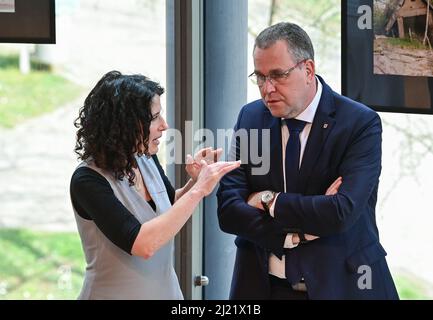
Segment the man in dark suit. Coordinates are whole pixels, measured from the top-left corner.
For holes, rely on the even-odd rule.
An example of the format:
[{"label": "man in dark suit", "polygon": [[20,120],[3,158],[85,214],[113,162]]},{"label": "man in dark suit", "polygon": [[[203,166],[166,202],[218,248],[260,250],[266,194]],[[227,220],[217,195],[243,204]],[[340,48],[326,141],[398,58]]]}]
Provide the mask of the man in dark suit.
[{"label": "man in dark suit", "polygon": [[[240,168],[231,172],[222,179],[218,193],[218,214],[220,226],[223,231],[236,235],[237,252],[230,295],[230,299],[399,299],[385,259],[386,253],[380,243],[375,218],[375,209],[381,165],[381,121],[377,113],[365,106],[333,92],[323,79],[315,75],[314,51],[309,36],[299,26],[289,23],[280,23],[266,29],[257,37],[254,50],[255,70],[251,76],[258,86],[263,98],[242,107],[234,131],[259,129],[259,154],[268,150],[269,171],[258,175],[257,166],[250,156],[251,145],[258,142],[249,141],[246,147],[236,138],[236,156],[247,160]],[[262,147],[261,138],[265,136],[265,129],[269,129],[270,143]]]}]

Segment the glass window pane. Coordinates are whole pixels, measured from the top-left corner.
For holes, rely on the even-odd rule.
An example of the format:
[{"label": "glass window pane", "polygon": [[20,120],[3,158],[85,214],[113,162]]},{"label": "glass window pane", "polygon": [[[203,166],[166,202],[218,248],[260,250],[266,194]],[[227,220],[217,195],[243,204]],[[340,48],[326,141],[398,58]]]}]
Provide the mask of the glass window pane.
[{"label": "glass window pane", "polygon": [[[76,129],[73,124],[85,97],[103,74],[111,70],[118,70],[124,73],[140,73],[160,82],[165,87],[166,82],[165,75],[165,1],[153,0],[138,1],[134,0],[58,0],[56,4],[57,45],[0,44],[0,248],[0,299],[76,299],[82,284],[85,263],[69,197],[69,180],[78,162],[74,153],[75,135]],[[165,95],[162,95],[162,104],[165,109]]]}]

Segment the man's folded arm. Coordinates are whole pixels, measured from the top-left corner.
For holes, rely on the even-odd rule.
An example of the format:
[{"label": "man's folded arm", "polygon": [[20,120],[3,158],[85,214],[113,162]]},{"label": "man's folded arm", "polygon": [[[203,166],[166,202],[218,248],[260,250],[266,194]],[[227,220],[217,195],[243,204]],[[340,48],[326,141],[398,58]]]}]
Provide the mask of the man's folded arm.
[{"label": "man's folded arm", "polygon": [[282,226],[273,218],[262,210],[258,209],[247,204],[247,199],[250,193],[246,183],[244,171],[245,167],[241,165],[241,167],[229,173],[221,180],[219,189],[217,194],[218,202],[218,213],[220,228],[225,232],[239,236],[260,246],[275,253],[282,252],[287,233]]},{"label": "man's folded arm", "polygon": [[330,196],[323,195],[303,196],[299,194],[281,193],[275,203],[275,218],[284,228],[288,232],[299,232],[311,234],[321,237],[345,232],[354,224],[365,210],[368,201],[371,201],[372,192],[377,192],[378,181],[381,169],[381,127],[380,118],[376,115],[360,132],[348,149],[340,166],[338,175],[343,177],[343,182],[337,194]]}]

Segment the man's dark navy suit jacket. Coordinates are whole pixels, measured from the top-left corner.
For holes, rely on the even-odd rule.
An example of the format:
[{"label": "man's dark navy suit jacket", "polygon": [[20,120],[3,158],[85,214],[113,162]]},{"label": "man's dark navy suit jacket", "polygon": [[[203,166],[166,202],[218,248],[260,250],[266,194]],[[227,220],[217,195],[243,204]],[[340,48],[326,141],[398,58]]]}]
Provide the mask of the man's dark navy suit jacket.
[{"label": "man's dark navy suit jacket", "polygon": [[[218,193],[218,214],[220,226],[223,231],[236,235],[237,252],[230,294],[230,299],[269,299],[270,289],[268,270],[268,257],[271,252],[280,257],[285,254],[289,268],[286,273],[299,273],[305,280],[310,299],[398,299],[398,295],[385,259],[386,253],[380,243],[375,214],[378,186],[381,169],[381,121],[377,113],[365,106],[336,93],[319,77],[324,88],[308,139],[300,170],[299,193],[280,193],[275,206],[275,219],[248,205],[245,201],[251,193],[266,190],[284,192],[281,133],[281,119],[273,117],[261,100],[245,105],[240,112],[235,129],[260,129],[270,129],[270,171],[263,175],[252,175],[254,165],[250,161],[225,176],[221,181]],[[319,236],[320,238],[289,250],[283,250],[284,240],[288,232],[300,232]],[[344,182],[335,196],[324,196],[328,187],[340,175]],[[238,144],[237,155],[248,150],[240,150]],[[257,148],[261,153],[261,142]]]}]

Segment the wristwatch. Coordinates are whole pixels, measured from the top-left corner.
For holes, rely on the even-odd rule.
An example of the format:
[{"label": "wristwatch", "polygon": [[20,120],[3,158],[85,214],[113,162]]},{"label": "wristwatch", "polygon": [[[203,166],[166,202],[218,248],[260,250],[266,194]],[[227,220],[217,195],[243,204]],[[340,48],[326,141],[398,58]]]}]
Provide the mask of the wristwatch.
[{"label": "wristwatch", "polygon": [[261,203],[264,209],[267,214],[270,214],[269,210],[273,200],[274,200],[275,196],[275,192],[271,191],[266,191],[262,193],[261,198]]}]

